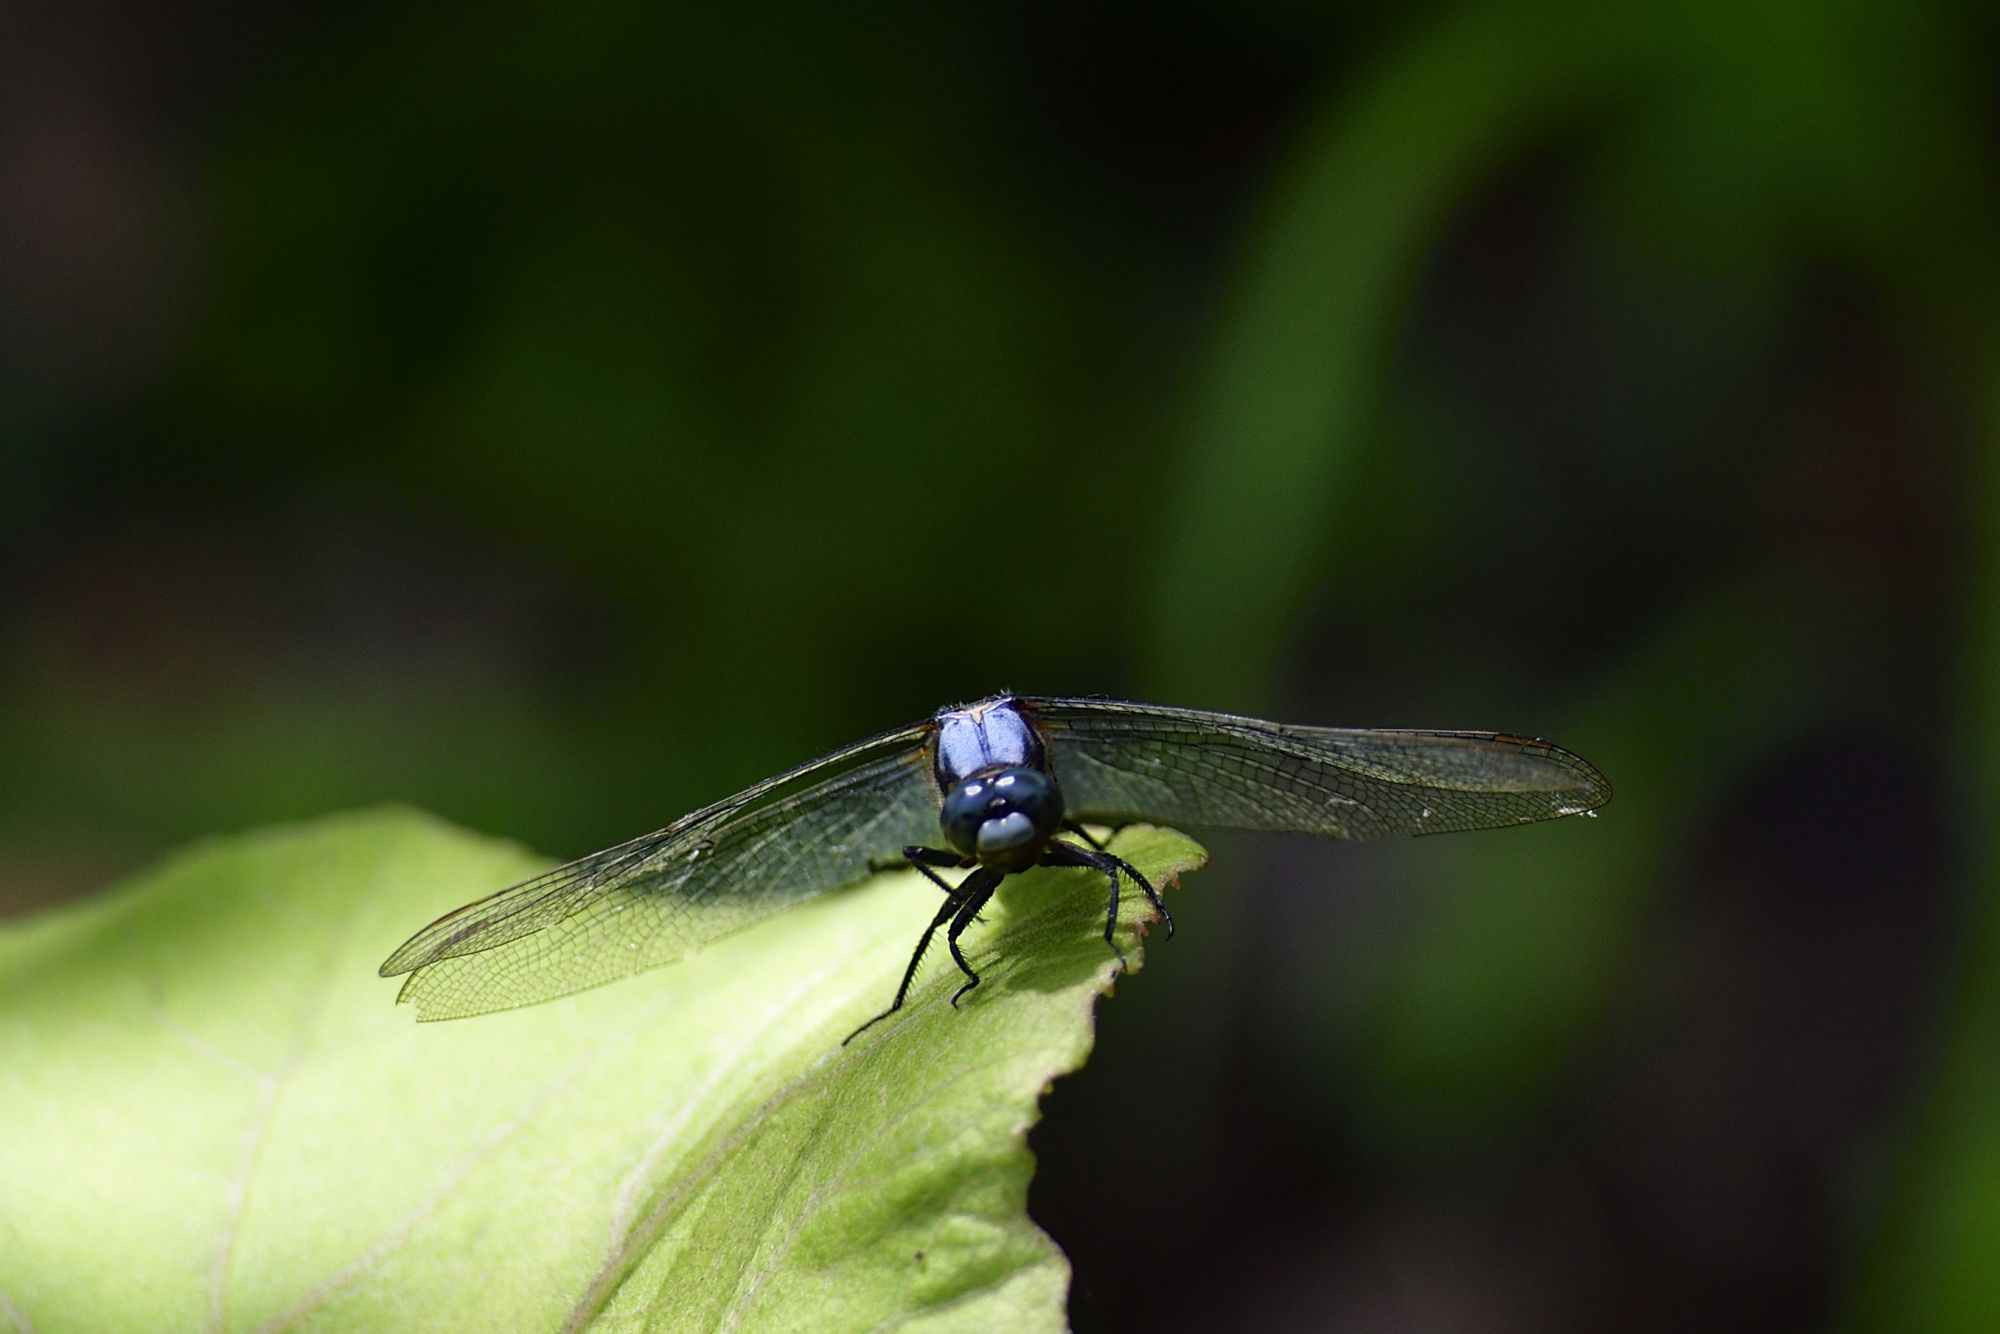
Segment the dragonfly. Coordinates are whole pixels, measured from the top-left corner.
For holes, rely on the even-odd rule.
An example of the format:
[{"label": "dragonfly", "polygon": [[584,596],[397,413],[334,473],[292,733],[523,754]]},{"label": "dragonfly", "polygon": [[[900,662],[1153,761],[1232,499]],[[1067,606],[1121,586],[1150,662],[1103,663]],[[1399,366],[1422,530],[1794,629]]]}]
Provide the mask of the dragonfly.
[{"label": "dragonfly", "polygon": [[1085,868],[1109,881],[1104,939],[1124,962],[1115,938],[1124,880],[1144,896],[1171,938],[1174,923],[1156,886],[1088,830],[1140,822],[1239,830],[1301,832],[1348,840],[1490,828],[1589,814],[1610,800],[1610,784],[1588,761],[1545,740],[1507,733],[1317,727],[1093,697],[1035,697],[1004,694],[940,710],[922,722],[879,734],[785,771],[648,834],[575,860],[448,913],[411,937],[380,966],[383,977],[407,975],[398,996],[424,1021],[459,1018],[537,1004],[678,961],[721,937],[903,861],[933,882],[944,897],[917,944],[890,1006],[846,1039],[902,1010],[926,953],[940,930],[963,978],[952,1004],[981,983],[959,940],[1006,877],[1040,866]]}]

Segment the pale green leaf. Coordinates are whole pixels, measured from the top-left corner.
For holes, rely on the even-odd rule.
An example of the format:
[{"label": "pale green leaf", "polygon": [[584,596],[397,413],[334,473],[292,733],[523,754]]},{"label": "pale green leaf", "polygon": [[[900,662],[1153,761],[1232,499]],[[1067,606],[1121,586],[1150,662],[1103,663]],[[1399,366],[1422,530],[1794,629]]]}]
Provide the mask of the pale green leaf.
[{"label": "pale green leaf", "polygon": [[[539,868],[527,854],[408,813],[374,813],[214,843],[97,900],[0,932],[0,1327],[64,1329],[508,1328],[730,1329],[1061,1328],[1067,1262],[1022,1210],[1032,1163],[1024,1142],[1042,1090],[1088,1054],[1094,1002],[1116,973],[1102,930],[1103,880],[1079,871],[1042,871],[1015,878],[966,941],[987,982],[954,1011],[950,963],[930,962],[907,1010],[844,1048],[839,1039],[886,1003],[938,891],[911,873],[889,874],[759,925],[686,962],[552,1005],[453,1023],[417,1025],[375,965],[430,917]],[[1168,830],[1131,829],[1116,847],[1164,886],[1202,860],[1199,848]],[[1121,937],[1136,966],[1139,906],[1129,894]]]}]

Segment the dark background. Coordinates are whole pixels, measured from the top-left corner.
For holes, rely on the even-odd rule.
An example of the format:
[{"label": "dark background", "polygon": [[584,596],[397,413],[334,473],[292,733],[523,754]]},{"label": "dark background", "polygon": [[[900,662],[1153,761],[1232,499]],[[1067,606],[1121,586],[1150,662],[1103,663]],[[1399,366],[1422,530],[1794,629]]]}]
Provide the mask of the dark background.
[{"label": "dark background", "polygon": [[717,9],[596,0],[556,7],[80,3],[9,11],[0,56],[0,906],[13,912],[101,886],[196,836],[396,799],[565,855],[619,840],[826,748],[999,688],[1120,695],[1316,722],[1510,729],[1553,736],[1601,765],[1619,796],[1597,821],[1364,847],[1230,837],[1180,893],[1180,936],[1103,1008],[1097,1057],[1048,1099],[1032,1208],[1074,1258],[1080,1328],[1463,1330],[1984,1328],[2000,1306],[2000,929],[1992,829],[2000,733],[2000,155],[1999,26],[1984,8],[1936,3],[1163,5],[1141,15],[1041,5]]}]

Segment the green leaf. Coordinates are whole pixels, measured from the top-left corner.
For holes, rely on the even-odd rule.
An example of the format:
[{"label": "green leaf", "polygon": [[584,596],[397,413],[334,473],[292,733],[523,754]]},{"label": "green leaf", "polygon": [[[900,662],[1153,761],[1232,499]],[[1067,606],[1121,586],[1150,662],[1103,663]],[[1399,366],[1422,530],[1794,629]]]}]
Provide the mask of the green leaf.
[{"label": "green leaf", "polygon": [[[912,873],[886,874],[748,930],[679,965],[550,1005],[457,1023],[417,1025],[374,969],[400,939],[438,913],[539,868],[519,850],[401,812],[357,815],[214,843],[93,902],[0,932],[0,1323],[40,1329],[527,1328],[1061,1328],[1068,1264],[1022,1210],[1032,1161],[1024,1143],[1041,1091],[1087,1056],[1094,1003],[1117,971],[1102,938],[1103,880],[1074,870],[1016,876],[965,942],[985,984],[953,1010],[954,971],[938,950],[904,1011],[843,1048],[840,1038],[887,1003],[937,891]],[[1124,830],[1115,846],[1163,887],[1202,861],[1201,849],[1169,830]],[[1135,966],[1140,903],[1128,892],[1121,938]]]}]

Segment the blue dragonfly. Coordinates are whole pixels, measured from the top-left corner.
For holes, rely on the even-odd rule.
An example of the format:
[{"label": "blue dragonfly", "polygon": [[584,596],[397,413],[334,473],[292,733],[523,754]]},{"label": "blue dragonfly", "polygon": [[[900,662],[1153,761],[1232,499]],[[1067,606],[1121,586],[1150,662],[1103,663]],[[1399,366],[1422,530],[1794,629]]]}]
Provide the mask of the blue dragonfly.
[{"label": "blue dragonfly", "polygon": [[[1143,893],[1171,936],[1173,922],[1159,893],[1137,868],[1097,843],[1084,828],[1141,821],[1228,829],[1301,832],[1346,839],[1481,829],[1588,814],[1610,799],[1610,785],[1589,762],[1546,741],[1507,733],[1333,728],[1282,724],[1234,715],[1086,697],[1033,697],[1004,694],[940,711],[919,723],[871,737],[774,776],[649,834],[578,859],[451,912],[412,936],[381,965],[382,976],[408,975],[398,996],[426,1020],[458,1018],[535,1004],[677,961],[710,942],[822,894],[856,882],[900,858],[936,883],[944,899],[918,941],[890,1006],[848,1039],[902,1008],[926,951],[940,930],[964,980],[952,1002],[980,984],[959,940],[1006,876],[1038,866],[1080,867],[1103,873],[1109,886],[1104,936],[1114,950],[1122,881]],[[953,884],[940,873],[955,868],[969,872]]]}]

